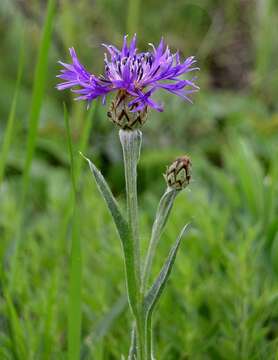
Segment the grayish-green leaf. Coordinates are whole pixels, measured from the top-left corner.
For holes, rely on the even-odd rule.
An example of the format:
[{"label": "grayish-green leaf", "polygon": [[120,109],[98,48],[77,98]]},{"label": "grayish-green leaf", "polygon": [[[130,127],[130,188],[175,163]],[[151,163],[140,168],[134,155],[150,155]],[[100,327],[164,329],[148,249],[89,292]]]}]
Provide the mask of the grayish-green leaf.
[{"label": "grayish-green leaf", "polygon": [[161,198],[158,206],[154,223],[153,223],[151,239],[149,245],[145,262],[142,281],[143,291],[146,287],[150,274],[154,256],[160,238],[166,224],[172,208],[175,199],[177,194],[177,190],[173,189],[167,188],[165,192]]},{"label": "grayish-green leaf", "polygon": [[152,314],[156,304],[157,304],[166,284],[169,277],[176,258],[177,252],[183,236],[185,232],[188,228],[188,224],[184,226],[170,252],[156,280],[151,288],[145,297],[144,302],[144,312],[146,328],[146,336],[147,342],[146,340],[147,353],[150,359],[154,360],[153,354],[152,343]]},{"label": "grayish-green leaf", "polygon": [[153,310],[159,299],[162,293],[171,272],[176,256],[180,243],[185,232],[188,228],[188,224],[184,226],[184,227],[180,233],[165,262],[156,280],[151,288],[147,294],[144,301],[144,306],[146,313],[150,314]]},{"label": "grayish-green leaf", "polygon": [[136,311],[137,297],[136,277],[134,265],[134,255],[131,235],[129,229],[127,222],[123,216],[121,212],[118,204],[111,191],[109,186],[104,178],[101,173],[93,163],[81,153],[81,154],[87,161],[94,177],[99,190],[105,201],[110,212],[112,216],[118,232],[121,242],[123,250],[125,263],[125,268],[127,279],[127,285],[130,304],[133,310]]}]

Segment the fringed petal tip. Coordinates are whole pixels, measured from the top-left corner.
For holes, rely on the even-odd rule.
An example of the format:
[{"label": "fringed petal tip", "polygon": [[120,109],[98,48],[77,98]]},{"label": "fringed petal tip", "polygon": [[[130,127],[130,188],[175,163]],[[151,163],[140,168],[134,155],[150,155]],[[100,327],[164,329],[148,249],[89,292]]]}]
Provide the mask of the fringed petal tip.
[{"label": "fringed petal tip", "polygon": [[[69,88],[74,92],[80,95],[77,99],[91,101],[98,97],[102,97],[103,104],[105,104],[105,97],[109,92],[118,91],[123,91],[130,95],[132,100],[129,104],[132,108],[132,112],[140,111],[149,106],[159,112],[163,111],[163,106],[155,102],[152,98],[152,94],[159,89],[163,89],[173,94],[181,97],[185,100],[192,103],[192,101],[187,95],[198,91],[199,87],[194,83],[196,77],[190,80],[184,80],[180,78],[187,73],[200,70],[198,66],[193,66],[196,62],[196,58],[191,56],[181,61],[179,52],[171,53],[162,36],[157,47],[150,43],[151,51],[145,52],[137,53],[136,43],[137,39],[136,33],[128,42],[128,34],[125,34],[123,38],[122,47],[119,49],[112,45],[102,44],[107,51],[104,57],[105,71],[103,75],[97,76],[90,74],[80,62],[73,47],[69,48],[72,64],[68,64],[61,61],[57,62],[63,67],[57,77],[65,81],[55,87],[59,90],[63,90]],[[77,86],[80,88],[76,90],[72,88]]]}]

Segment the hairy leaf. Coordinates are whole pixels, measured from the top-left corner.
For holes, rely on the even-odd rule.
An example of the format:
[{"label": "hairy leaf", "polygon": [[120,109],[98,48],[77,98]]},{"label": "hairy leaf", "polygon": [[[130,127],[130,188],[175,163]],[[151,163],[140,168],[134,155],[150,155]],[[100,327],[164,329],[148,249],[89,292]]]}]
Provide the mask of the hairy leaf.
[{"label": "hairy leaf", "polygon": [[105,201],[110,212],[112,216],[118,232],[122,245],[124,255],[125,263],[125,267],[127,278],[127,284],[130,304],[133,310],[135,310],[137,299],[136,277],[134,265],[134,256],[132,248],[132,240],[128,224],[121,212],[118,204],[111,191],[109,186],[105,180],[101,173],[93,163],[81,153],[81,154],[87,161],[93,174],[99,190]]},{"label": "hairy leaf", "polygon": [[184,226],[184,227],[180,233],[165,262],[156,280],[151,288],[147,294],[144,301],[144,306],[146,313],[150,314],[153,310],[159,299],[163,291],[171,272],[176,256],[180,243],[185,232],[188,228],[188,224]]},{"label": "hairy leaf", "polygon": [[144,266],[143,278],[142,283],[143,281],[143,291],[147,286],[147,285],[151,271],[151,269],[156,250],[159,241],[162,233],[166,224],[178,192],[174,189],[169,189],[167,188],[165,192],[161,198],[158,206],[154,223],[152,229],[152,233],[151,237]]}]

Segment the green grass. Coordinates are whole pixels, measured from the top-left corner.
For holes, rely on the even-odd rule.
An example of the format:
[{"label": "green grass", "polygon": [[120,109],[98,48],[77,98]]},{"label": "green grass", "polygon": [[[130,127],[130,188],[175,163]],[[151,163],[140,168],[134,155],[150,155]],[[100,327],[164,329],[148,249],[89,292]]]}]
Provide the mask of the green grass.
[{"label": "green grass", "polygon": [[137,32],[138,32],[139,21],[140,17],[140,0],[130,0],[128,1],[127,22],[127,33],[131,36]]},{"label": "green grass", "polygon": [[[257,2],[244,9],[241,1],[227,2],[166,2],[159,8],[156,1],[127,3],[111,0],[99,1],[61,2],[49,1],[46,9],[35,1],[26,2],[24,10],[5,0],[0,3],[1,52],[0,135],[0,360],[62,360],[67,359],[98,360],[119,359],[128,352],[130,337],[130,316],[126,299],[121,247],[114,225],[93,181],[89,170],[79,151],[95,161],[107,179],[117,199],[124,209],[124,177],[117,131],[106,117],[106,107],[97,102],[86,112],[84,103],[72,102],[72,95],[56,91],[57,60],[66,58],[65,48],[73,45],[89,70],[100,73],[102,69],[102,50],[98,45],[104,41],[119,44],[127,26],[129,32],[137,31],[140,49],[146,42],[156,42],[163,34],[170,46],[180,48],[184,56],[199,52],[202,71],[198,74],[201,89],[192,106],[165,94],[158,99],[165,103],[165,113],[151,112],[145,127],[139,171],[139,195],[142,254],[146,251],[151,226],[158,202],[165,186],[162,174],[167,166],[175,157],[184,153],[190,154],[193,162],[193,178],[189,189],[178,196],[158,248],[150,283],[155,279],[180,230],[189,221],[192,227],[182,242],[170,280],[153,319],[155,352],[158,360],[247,360],[277,359],[278,334],[278,141],[277,72],[274,61],[278,46],[272,34],[277,27],[278,12],[274,1]],[[222,77],[238,76],[234,54],[238,60],[243,45],[250,62],[247,71],[248,82],[246,87],[236,88],[231,85],[214,86],[214,82]],[[240,43],[242,29],[250,31],[249,46]],[[69,126],[65,128],[62,103],[67,103]],[[23,42],[24,61],[18,50],[21,37]],[[75,192],[71,179],[71,170],[75,177]],[[140,6],[140,14],[132,8]],[[25,24],[22,37],[22,17]]]},{"label": "green grass", "polygon": [[24,48],[23,46],[24,40],[22,35],[20,48],[18,68],[16,81],[15,90],[10,111],[8,119],[2,146],[1,150],[0,161],[0,186],[1,186],[3,179],[5,171],[8,156],[12,140],[14,137],[14,126],[16,110],[17,103],[18,99],[18,95],[24,66]]},{"label": "green grass", "polygon": [[23,207],[30,183],[30,170],[35,151],[37,136],[40,113],[42,105],[46,81],[47,79],[47,73],[48,55],[51,42],[51,37],[52,33],[56,2],[55,0],[49,0],[46,15],[38,56],[37,64],[36,65],[34,79],[29,121],[29,128],[27,140],[27,144],[26,157],[24,166],[23,179],[22,199]]},{"label": "green grass", "polygon": [[81,300],[82,278],[82,267],[81,244],[79,224],[79,216],[76,202],[77,200],[77,189],[74,157],[68,113],[66,108],[64,105],[64,116],[67,133],[69,153],[70,155],[71,173],[72,195],[71,193],[72,200],[71,233],[72,231],[71,239],[70,262],[69,284],[68,327],[68,359],[72,360],[80,358],[80,348],[81,326],[82,319],[81,312]]},{"label": "green grass", "polygon": [[[191,189],[178,197],[172,216],[163,236],[159,251],[161,257],[156,259],[153,278],[159,270],[177,231],[183,224],[185,219],[192,219],[193,228],[182,244],[170,285],[162,299],[154,324],[157,353],[160,359],[191,357],[196,358],[246,359],[273,358],[278,344],[275,338],[275,316],[277,309],[277,284],[275,248],[264,246],[268,240],[272,244],[274,239],[267,240],[272,220],[267,227],[260,221],[260,216],[253,212],[245,198],[244,188],[240,187],[241,175],[228,165],[237,149],[233,143],[226,151],[227,167],[221,171],[208,163],[193,172],[196,180]],[[63,254],[57,235],[59,224],[56,219],[62,217],[64,207],[68,202],[68,197],[64,195],[66,182],[67,192],[71,191],[68,172],[51,169],[52,183],[48,191],[48,211],[38,215],[32,225],[28,225],[26,243],[22,248],[21,265],[21,276],[16,288],[17,317],[10,308],[12,325],[18,329],[16,339],[20,340],[21,328],[28,332],[25,340],[27,349],[31,349],[28,358],[37,358],[46,348],[50,357],[59,358],[65,351],[66,324],[68,291],[68,275],[79,282],[78,272],[70,270],[70,263],[65,246]],[[120,251],[116,232],[109,219],[109,215],[88,172],[83,179],[83,185],[79,193],[80,229],[78,236],[82,237],[83,276],[82,299],[83,318],[81,344],[83,356],[88,359],[113,357],[118,358],[128,347],[127,321],[130,317],[121,305],[115,305],[124,292],[123,273]],[[149,226],[155,211],[157,196],[147,191],[141,199],[143,210],[141,221],[144,239],[149,232]],[[35,352],[35,343],[44,344],[46,333],[50,345],[39,345],[40,352]],[[76,302],[70,315],[78,320]],[[245,142],[248,151],[254,154],[251,145]],[[70,295],[78,298],[78,290]],[[199,157],[193,153],[193,157],[197,163]],[[258,192],[266,190],[264,184]],[[78,339],[73,338],[72,347]],[[229,200],[232,190],[233,201]],[[225,183],[232,184],[230,189]]]},{"label": "green grass", "polygon": [[55,11],[55,0],[49,0],[48,5],[45,22],[42,35],[35,71],[34,82],[30,111],[26,155],[23,172],[22,181],[22,186],[20,204],[19,203],[20,210],[18,224],[16,224],[16,238],[14,248],[14,253],[11,259],[11,266],[9,283],[9,287],[13,288],[14,277],[17,271],[17,263],[18,249],[20,245],[22,234],[22,221],[24,221],[24,210],[29,187],[30,185],[30,171],[35,151],[40,113],[42,104],[46,80],[48,59],[48,54],[51,42],[52,27]]}]

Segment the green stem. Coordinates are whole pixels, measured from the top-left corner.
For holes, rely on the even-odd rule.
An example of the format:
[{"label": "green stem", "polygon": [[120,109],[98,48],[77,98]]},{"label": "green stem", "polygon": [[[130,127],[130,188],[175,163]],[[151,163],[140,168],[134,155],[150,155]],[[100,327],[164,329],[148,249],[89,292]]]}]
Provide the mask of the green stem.
[{"label": "green stem", "polygon": [[[152,264],[159,240],[166,224],[172,208],[175,199],[178,192],[174,189],[167,188],[165,192],[161,198],[158,206],[154,223],[152,229],[152,233],[151,238],[148,249],[144,266],[141,288],[142,293],[145,294],[148,283],[151,271]],[[146,359],[153,359],[152,340],[152,330],[151,313],[147,313],[145,323],[145,343]]]},{"label": "green stem", "polygon": [[150,276],[151,268],[153,261],[156,249],[160,238],[169,216],[171,210],[175,199],[178,192],[174,189],[167,188],[160,201],[158,206],[154,223],[152,229],[152,233],[151,238],[148,249],[145,263],[144,268],[142,280],[142,292],[145,293],[148,282]]},{"label": "green stem", "polygon": [[146,360],[144,356],[145,339],[144,336],[144,328],[141,319],[140,314],[136,319],[136,342],[137,340],[136,347],[136,360]]},{"label": "green stem", "polygon": [[140,243],[139,234],[138,215],[137,192],[137,164],[140,156],[140,152],[142,137],[142,133],[138,130],[130,131],[120,130],[119,135],[122,146],[123,152],[125,173],[126,189],[127,204],[128,222],[131,233],[133,243],[134,261],[134,265],[136,274],[136,278],[138,293],[138,304],[140,301],[140,276],[141,272],[140,259]]},{"label": "green stem", "polygon": [[136,324],[135,321],[132,325],[131,336],[131,342],[129,351],[128,360],[134,360],[136,356]]},{"label": "green stem", "polygon": [[150,314],[147,315],[146,324],[146,349],[147,359],[153,360],[152,336],[152,319]]},{"label": "green stem", "polygon": [[127,130],[120,130],[119,135],[123,151],[125,174],[127,203],[128,223],[131,234],[133,247],[134,261],[133,263],[134,269],[130,269],[129,271],[135,270],[135,277],[137,293],[136,307],[133,311],[136,324],[136,334],[137,356],[137,360],[146,360],[145,354],[146,334],[145,318],[142,305],[143,303],[143,297],[141,293],[141,275],[140,252],[140,240],[139,236],[138,213],[137,188],[137,164],[139,160],[142,138],[141,130],[125,131]]}]

